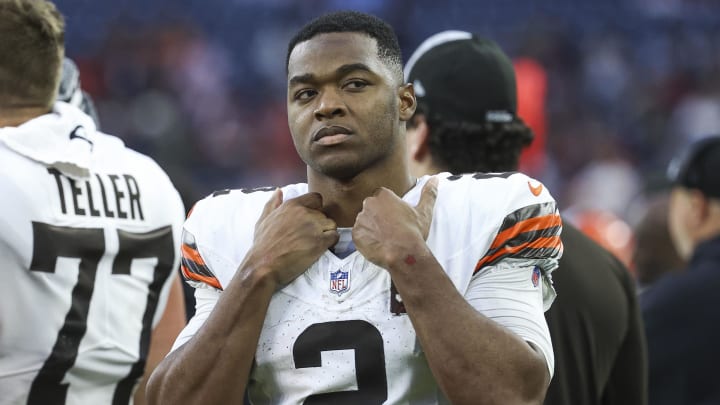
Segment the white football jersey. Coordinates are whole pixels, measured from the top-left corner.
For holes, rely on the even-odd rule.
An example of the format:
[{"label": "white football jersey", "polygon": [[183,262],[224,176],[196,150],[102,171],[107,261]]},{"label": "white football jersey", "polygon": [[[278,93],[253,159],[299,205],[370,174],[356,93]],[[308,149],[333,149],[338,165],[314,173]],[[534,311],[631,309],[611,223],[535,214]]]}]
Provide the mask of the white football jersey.
[{"label": "white football jersey", "polygon": [[[309,269],[272,297],[262,330],[248,387],[249,398],[255,404],[435,404],[447,402],[434,379],[409,318],[387,271],[368,261],[357,251],[341,258],[327,250]],[[458,290],[477,310],[540,348],[552,374],[554,358],[548,330],[543,314],[554,298],[550,277],[562,252],[560,238],[561,222],[554,200],[539,182],[519,173],[451,175],[443,172],[427,244]],[[191,338],[207,319],[223,289],[228,285],[253,242],[254,226],[271,194],[270,188],[251,190],[225,190],[198,202],[184,227],[182,270],[189,282],[196,287],[197,312],[173,346],[178,347]],[[427,177],[423,177],[402,199],[416,206]],[[307,193],[306,183],[283,187],[284,200]],[[341,234],[341,243],[349,244]]]},{"label": "white football jersey", "polygon": [[129,404],[138,381],[144,371],[152,329],[163,313],[172,280],[176,277],[184,209],[180,197],[167,176],[153,160],[129,149],[117,138],[97,132],[89,118],[73,107],[62,104],[55,111],[16,127],[0,128],[0,250],[2,281],[0,285],[0,405],[80,405]]}]

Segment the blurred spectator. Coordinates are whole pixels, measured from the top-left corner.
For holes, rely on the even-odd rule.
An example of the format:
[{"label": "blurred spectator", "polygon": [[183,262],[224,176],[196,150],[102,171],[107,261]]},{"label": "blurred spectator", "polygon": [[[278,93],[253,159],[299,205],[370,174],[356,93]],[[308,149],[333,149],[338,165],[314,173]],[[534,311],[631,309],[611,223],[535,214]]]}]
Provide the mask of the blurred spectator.
[{"label": "blurred spectator", "polygon": [[675,146],[696,140],[704,134],[713,133],[720,133],[720,93],[719,89],[712,88],[710,84],[717,86],[717,81],[704,80],[703,89],[698,89],[686,95],[673,111],[672,115],[673,123],[673,129],[680,135]]},{"label": "blurred spectator", "polygon": [[632,259],[634,271],[640,292],[646,287],[650,285],[667,273],[680,270],[684,267],[685,263],[678,254],[670,237],[668,220],[669,196],[666,192],[651,198],[647,205],[646,211],[634,229],[635,239],[635,246]]},{"label": "blurred spectator", "polygon": [[572,223],[582,232],[611,253],[627,267],[632,270],[632,256],[634,248],[635,239],[632,228],[622,219],[608,211],[594,210],[585,210],[580,212],[569,210],[564,217],[568,222]]},{"label": "blurred spectator", "polygon": [[687,269],[680,273],[667,274],[652,284],[640,297],[646,326],[649,353],[650,401],[653,405],[670,405],[715,404],[720,403],[720,387],[717,383],[717,360],[720,356],[720,325],[717,321],[717,309],[720,305],[720,180],[720,136],[714,136],[695,143],[684,153],[674,160],[669,171],[673,184],[669,206],[669,222],[672,239],[681,257],[689,261]]},{"label": "blurred spectator", "polygon": [[[612,141],[613,134],[605,132],[582,134],[583,141],[590,149],[585,157],[590,159],[568,184],[566,198],[567,208],[580,212],[589,211],[606,212],[624,220],[626,219],[627,209],[631,202],[642,190],[642,180],[636,169],[627,157],[626,153],[618,143]],[[598,130],[603,132],[606,128],[601,126]]]}]

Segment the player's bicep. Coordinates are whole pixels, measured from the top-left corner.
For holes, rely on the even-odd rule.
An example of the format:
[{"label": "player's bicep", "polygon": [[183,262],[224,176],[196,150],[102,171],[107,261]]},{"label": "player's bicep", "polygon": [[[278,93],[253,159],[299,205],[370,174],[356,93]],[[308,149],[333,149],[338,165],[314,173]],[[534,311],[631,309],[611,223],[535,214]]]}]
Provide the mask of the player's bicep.
[{"label": "player's bicep", "polygon": [[219,290],[208,287],[203,287],[199,288],[196,288],[194,296],[195,298],[195,313],[183,330],[179,334],[172,347],[171,352],[175,350],[191,339],[205,323],[216,304],[221,294]]},{"label": "player's bicep", "polygon": [[544,289],[549,287],[543,282],[542,274],[535,261],[530,261],[507,259],[492,266],[487,266],[473,276],[465,296],[467,300],[476,310],[535,346],[541,351],[544,356],[551,375],[554,369],[554,358],[549,331],[544,315],[543,301]]}]

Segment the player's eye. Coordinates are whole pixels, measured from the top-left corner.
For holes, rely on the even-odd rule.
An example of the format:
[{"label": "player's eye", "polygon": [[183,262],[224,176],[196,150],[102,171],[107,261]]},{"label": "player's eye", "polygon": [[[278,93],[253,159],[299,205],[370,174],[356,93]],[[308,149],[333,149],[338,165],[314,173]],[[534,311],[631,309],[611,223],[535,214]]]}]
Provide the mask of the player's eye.
[{"label": "player's eye", "polygon": [[363,89],[369,85],[369,83],[363,80],[357,79],[351,79],[346,82],[343,86],[344,89],[351,90],[359,90]]},{"label": "player's eye", "polygon": [[308,100],[318,93],[314,90],[310,89],[303,89],[298,91],[294,94],[294,100],[296,100],[303,101]]}]

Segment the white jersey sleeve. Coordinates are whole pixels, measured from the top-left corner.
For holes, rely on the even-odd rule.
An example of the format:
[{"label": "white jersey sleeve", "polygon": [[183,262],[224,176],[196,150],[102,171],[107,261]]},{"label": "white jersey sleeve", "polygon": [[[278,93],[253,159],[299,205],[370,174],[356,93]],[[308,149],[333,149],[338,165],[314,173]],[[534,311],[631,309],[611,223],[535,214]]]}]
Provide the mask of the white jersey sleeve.
[{"label": "white jersey sleeve", "polygon": [[214,288],[207,288],[197,284],[194,295],[195,299],[195,313],[191,319],[175,340],[171,352],[175,350],[184,344],[194,336],[204,324],[214,308],[220,296],[221,292]]},{"label": "white jersey sleeve", "polygon": [[[211,287],[221,291],[229,283],[248,250],[252,246],[255,225],[261,214],[265,204],[270,197],[274,188],[220,190],[197,202],[191,211],[183,227],[182,262],[183,274],[190,285],[202,288]],[[295,195],[290,190],[290,195],[285,194],[286,199]]]},{"label": "white jersey sleeve", "polygon": [[551,276],[562,253],[562,244],[560,240],[561,220],[554,200],[541,183],[520,173],[483,173],[460,175],[440,174],[441,179],[435,221],[428,241],[436,256],[453,258],[440,263],[469,303],[481,313],[539,348],[545,357],[551,375],[554,369],[554,359],[550,337],[544,315],[555,297]]},{"label": "white jersey sleeve", "polygon": [[[197,202],[191,211],[183,226],[181,251],[181,271],[187,283],[195,288],[196,313],[175,341],[172,350],[176,349],[189,340],[205,322],[221,293],[231,280],[252,244],[255,224],[259,218],[265,205],[275,188],[267,187],[252,189],[220,190]],[[288,199],[305,192],[306,185],[294,185],[284,188],[284,198]]]},{"label": "white jersey sleeve", "polygon": [[465,296],[468,302],[480,313],[511,331],[526,341],[533,344],[542,352],[551,376],[554,372],[554,355],[548,327],[544,317],[543,304],[543,292],[546,287],[543,282],[538,282],[542,276],[538,267],[526,261],[509,258],[484,269],[483,273],[474,277],[471,281]]}]

